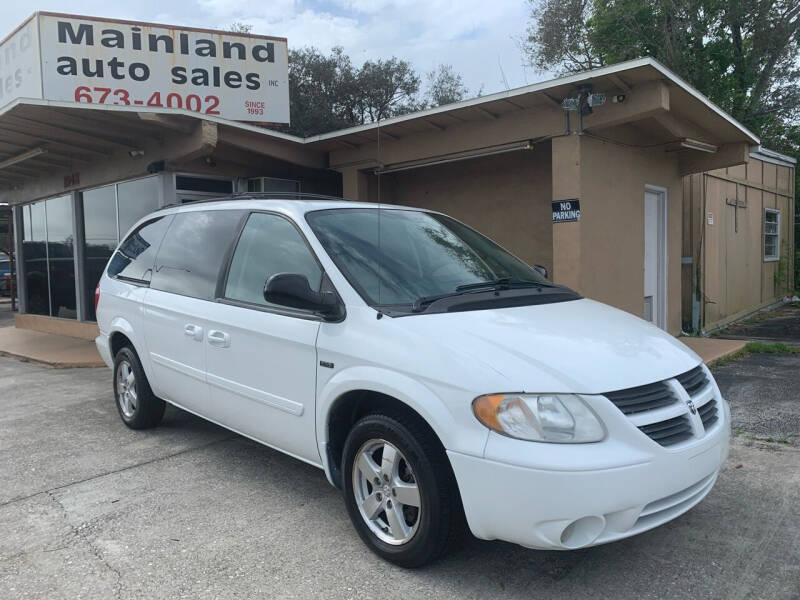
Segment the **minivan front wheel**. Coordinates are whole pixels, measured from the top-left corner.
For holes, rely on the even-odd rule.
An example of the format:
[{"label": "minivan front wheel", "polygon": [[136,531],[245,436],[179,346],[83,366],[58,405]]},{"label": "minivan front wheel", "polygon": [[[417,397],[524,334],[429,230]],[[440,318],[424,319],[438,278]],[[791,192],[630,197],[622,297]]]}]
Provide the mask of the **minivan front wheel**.
[{"label": "minivan front wheel", "polygon": [[445,551],[458,529],[459,500],[455,482],[444,451],[432,433],[413,420],[400,415],[371,414],[358,421],[348,435],[344,449],[343,487],[348,513],[362,540],[377,554],[383,558],[404,567],[418,567],[433,561]]},{"label": "minivan front wheel", "polygon": [[136,352],[126,345],[117,352],[114,362],[114,393],[119,414],[123,422],[131,429],[143,429],[155,427],[161,422],[165,409],[165,402],[154,395],[152,391]]}]

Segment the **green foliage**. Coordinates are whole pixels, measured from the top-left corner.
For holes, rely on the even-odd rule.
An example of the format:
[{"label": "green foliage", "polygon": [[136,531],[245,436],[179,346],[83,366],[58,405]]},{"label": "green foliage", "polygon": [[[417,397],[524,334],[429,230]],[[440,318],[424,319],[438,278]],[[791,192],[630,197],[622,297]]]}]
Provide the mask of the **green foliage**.
[{"label": "green foliage", "polygon": [[789,345],[781,342],[748,342],[743,349],[714,361],[707,366],[712,369],[724,366],[753,354],[769,354],[792,355],[800,355],[800,346]]},{"label": "green foliage", "polygon": [[644,56],[652,56],[680,75],[738,120],[760,135],[765,145],[779,151],[800,155],[800,84],[800,3],[794,0],[595,0],[529,0],[532,6],[531,19],[525,49],[531,64],[541,69],[573,72]]},{"label": "green foliage", "polygon": [[779,342],[748,342],[745,347],[745,351],[749,353],[774,354],[800,354],[800,347],[794,346]]},{"label": "green foliage", "polygon": [[357,68],[339,46],[326,55],[313,47],[290,50],[289,59],[290,118],[289,133],[303,137],[368,123],[426,108],[463,99],[468,94],[461,77],[448,65],[442,65],[427,75],[428,92],[420,99],[421,79],[408,61],[396,58],[369,60]]},{"label": "green foliage", "polygon": [[428,84],[428,88],[425,94],[425,98],[430,106],[440,106],[460,101],[464,99],[468,93],[468,88],[464,85],[462,76],[453,70],[452,65],[440,64],[438,68],[426,74],[426,79]]}]

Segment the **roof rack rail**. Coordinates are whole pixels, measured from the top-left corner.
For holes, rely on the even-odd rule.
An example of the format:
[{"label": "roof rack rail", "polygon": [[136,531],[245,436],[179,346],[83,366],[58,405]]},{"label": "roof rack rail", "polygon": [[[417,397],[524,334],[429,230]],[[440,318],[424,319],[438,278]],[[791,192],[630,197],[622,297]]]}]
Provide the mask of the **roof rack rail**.
[{"label": "roof rack rail", "polygon": [[340,197],[327,195],[299,192],[243,192],[230,195],[186,202],[174,202],[161,207],[168,208],[187,205],[191,205],[212,202],[232,200],[251,199],[274,200],[288,199],[307,200],[322,200],[347,201]]}]

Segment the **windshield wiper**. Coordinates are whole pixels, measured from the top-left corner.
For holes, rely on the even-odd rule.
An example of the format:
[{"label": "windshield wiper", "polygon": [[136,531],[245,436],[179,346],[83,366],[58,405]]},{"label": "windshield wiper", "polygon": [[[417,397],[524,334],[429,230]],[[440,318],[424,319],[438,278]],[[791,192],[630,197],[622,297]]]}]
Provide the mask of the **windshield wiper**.
[{"label": "windshield wiper", "polygon": [[429,296],[421,297],[413,302],[411,312],[420,312],[427,306],[437,301],[445,298],[454,297],[487,290],[495,290],[514,289],[532,287],[538,288],[547,287],[558,287],[552,284],[530,280],[524,280],[506,277],[493,280],[460,285],[456,287],[455,291]]},{"label": "windshield wiper", "polygon": [[421,297],[415,300],[412,305],[411,311],[415,313],[420,312],[428,305],[441,299],[451,297],[463,295],[470,292],[465,290],[466,291],[457,291],[434,295]]},{"label": "windshield wiper", "polygon": [[555,287],[551,284],[532,280],[526,280],[508,277],[504,277],[491,280],[460,285],[456,287],[456,291],[476,290],[485,288],[492,289],[505,289],[531,287]]}]

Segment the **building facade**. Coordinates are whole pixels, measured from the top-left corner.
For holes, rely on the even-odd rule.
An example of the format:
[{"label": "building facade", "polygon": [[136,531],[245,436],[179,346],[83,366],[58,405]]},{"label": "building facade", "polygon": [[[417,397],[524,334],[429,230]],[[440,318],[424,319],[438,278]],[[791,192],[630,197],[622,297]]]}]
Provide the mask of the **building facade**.
[{"label": "building facade", "polygon": [[683,325],[685,331],[705,332],[717,329],[756,310],[776,303],[795,289],[794,279],[796,255],[795,228],[795,159],[764,149],[751,150],[746,163],[690,176],[684,181],[682,303]]},{"label": "building facade", "polygon": [[[247,192],[308,192],[433,209],[448,213],[495,239],[527,262],[546,266],[554,281],[642,317],[677,335],[686,321],[686,246],[685,177],[705,173],[740,173],[734,169],[748,169],[759,139],[663,66],[650,59],[642,59],[353,128],[303,139],[203,112],[158,106],[91,103],[19,97],[0,107],[0,200],[14,206],[22,313],[17,325],[90,336],[94,333],[93,291],[108,256],[135,220],[164,205]],[[793,203],[786,203],[781,228],[793,221]],[[783,237],[783,251],[794,243]],[[714,259],[708,251],[696,260]]]}]

